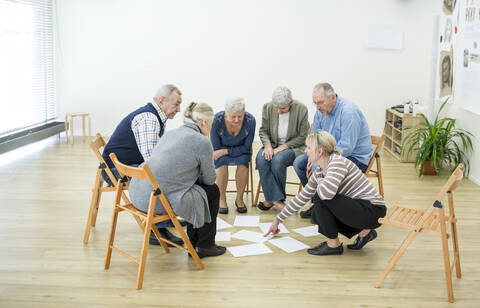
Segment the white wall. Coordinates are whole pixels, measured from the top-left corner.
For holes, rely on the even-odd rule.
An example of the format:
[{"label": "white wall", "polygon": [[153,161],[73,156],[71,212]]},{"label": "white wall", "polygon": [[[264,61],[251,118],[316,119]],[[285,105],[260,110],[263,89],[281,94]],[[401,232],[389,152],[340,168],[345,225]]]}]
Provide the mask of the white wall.
[{"label": "white wall", "polygon": [[[216,111],[223,109],[225,97],[242,96],[246,98],[248,110],[260,120],[262,104],[270,100],[272,91],[276,86],[285,85],[291,89],[295,97],[309,106],[311,121],[315,107],[311,104],[311,91],[314,84],[323,81],[330,81],[339,94],[357,103],[367,117],[372,133],[380,134],[384,125],[384,109],[407,98],[417,98],[424,102],[429,97],[432,45],[433,18],[440,10],[439,0],[369,0],[301,1],[205,0],[201,1],[57,0],[58,49],[57,95],[60,117],[66,112],[84,111],[91,112],[94,132],[110,135],[121,118],[153,96],[158,86],[167,82],[177,84],[183,92],[184,102],[198,100],[210,103]],[[405,31],[404,49],[400,51],[368,50],[364,47],[365,28],[369,23],[402,25]],[[179,125],[181,116],[177,117],[168,127]]]}]

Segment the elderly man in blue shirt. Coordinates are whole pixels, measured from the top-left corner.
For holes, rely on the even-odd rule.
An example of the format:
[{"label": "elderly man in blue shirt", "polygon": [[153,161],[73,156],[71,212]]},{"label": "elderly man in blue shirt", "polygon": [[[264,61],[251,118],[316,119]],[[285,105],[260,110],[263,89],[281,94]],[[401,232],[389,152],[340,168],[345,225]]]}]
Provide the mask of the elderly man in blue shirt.
[{"label": "elderly man in blue shirt", "polygon": [[[366,119],[358,107],[353,103],[337,95],[332,86],[328,83],[319,83],[314,87],[312,97],[317,110],[314,117],[311,133],[321,130],[329,132],[335,139],[337,143],[336,149],[342,151],[342,155],[357,165],[362,172],[365,172],[372,153],[372,148],[369,128]],[[309,163],[307,155],[304,154],[297,157],[293,164],[295,170],[303,186],[307,184],[309,176],[316,166]],[[301,218],[311,218],[311,208],[300,213]]]}]

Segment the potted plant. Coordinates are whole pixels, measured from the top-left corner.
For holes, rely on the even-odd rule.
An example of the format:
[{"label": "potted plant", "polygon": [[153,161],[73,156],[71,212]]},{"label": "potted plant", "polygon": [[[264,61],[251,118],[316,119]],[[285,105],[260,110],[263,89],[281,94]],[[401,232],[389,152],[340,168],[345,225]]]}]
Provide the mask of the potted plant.
[{"label": "potted plant", "polygon": [[[439,118],[440,113],[449,99],[446,99],[441,106],[438,111],[433,122],[430,122],[424,114],[419,114],[425,121],[411,128],[406,128],[410,131],[407,136],[403,141],[402,151],[402,155],[406,153],[407,157],[411,154],[415,152],[415,168],[418,168],[419,176],[423,174],[439,174],[444,166],[453,171],[459,163],[463,163],[465,167],[465,174],[469,173],[469,156],[473,150],[471,137],[474,137],[471,133],[462,129],[455,128],[456,119],[448,117]],[[431,165],[432,171],[428,172]]]}]

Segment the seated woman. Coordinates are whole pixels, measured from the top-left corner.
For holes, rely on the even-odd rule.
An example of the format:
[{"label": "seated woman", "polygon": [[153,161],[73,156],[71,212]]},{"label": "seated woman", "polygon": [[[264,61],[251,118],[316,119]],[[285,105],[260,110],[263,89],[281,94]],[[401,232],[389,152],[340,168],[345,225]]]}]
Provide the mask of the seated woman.
[{"label": "seated woman", "polygon": [[315,255],[338,255],[343,253],[343,247],[338,238],[338,232],[350,238],[359,233],[354,243],[346,246],[350,249],[360,250],[367,242],[374,240],[378,235],[374,229],[379,227],[378,219],[386,215],[386,207],[383,199],[359,168],[350,160],[341,156],[339,151],[335,150],[336,142],[332,135],[324,131],[319,131],[307,137],[306,143],[307,145],[306,152],[308,156],[308,162],[317,163],[319,168],[314,171],[307,184],[297,196],[293,198],[273,222],[266,235],[271,233],[275,234],[279,232],[278,225],[298,210],[313,197],[314,205],[312,215],[313,222],[318,224],[318,232],[326,236],[327,240],[316,247],[308,250],[308,253]]},{"label": "seated woman", "polygon": [[259,131],[260,138],[263,146],[259,151],[256,157],[256,165],[259,171],[260,178],[265,199],[265,202],[259,202],[257,207],[262,210],[269,210],[274,204],[280,211],[285,206],[284,201],[286,197],[285,189],[287,172],[287,167],[292,165],[297,155],[302,154],[305,147],[305,140],[309,130],[308,111],[307,107],[303,104],[292,99],[291,91],[285,87],[279,87],[273,91],[272,102],[267,103],[263,106],[262,117],[262,124]]},{"label": "seated woman", "polygon": [[[212,109],[208,104],[191,102],[184,114],[184,125],[171,131],[167,131],[159,141],[153,151],[150,159],[146,161],[159,184],[169,201],[175,213],[187,221],[187,233],[192,245],[196,248],[199,258],[224,254],[227,248],[215,245],[216,225],[216,220],[219,204],[219,191],[215,182],[216,176],[213,161],[213,150],[208,136],[210,131],[214,114]],[[129,191],[132,202],[141,210],[147,211],[152,185],[146,180],[133,179],[129,187]],[[162,204],[157,200],[155,213],[166,214]]]},{"label": "seated woman", "polygon": [[225,111],[220,112],[215,115],[210,136],[214,151],[213,154],[217,176],[217,182],[220,192],[220,204],[219,213],[224,214],[228,214],[228,208],[226,200],[226,190],[228,182],[228,165],[237,165],[235,177],[237,191],[235,205],[238,213],[246,213],[247,211],[243,198],[244,192],[248,179],[248,168],[252,154],[251,149],[255,131],[256,122],[254,116],[245,111],[244,98],[228,99],[225,105]]}]

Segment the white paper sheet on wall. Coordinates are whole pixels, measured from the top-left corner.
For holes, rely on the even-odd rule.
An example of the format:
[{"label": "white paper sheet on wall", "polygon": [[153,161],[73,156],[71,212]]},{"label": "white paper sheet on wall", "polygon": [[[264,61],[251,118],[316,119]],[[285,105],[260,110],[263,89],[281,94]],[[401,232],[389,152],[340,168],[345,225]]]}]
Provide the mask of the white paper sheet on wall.
[{"label": "white paper sheet on wall", "polygon": [[366,36],[365,42],[366,48],[373,49],[388,49],[401,50],[403,47],[403,41],[404,33],[403,28],[399,25],[385,25],[371,24],[367,25]]}]

